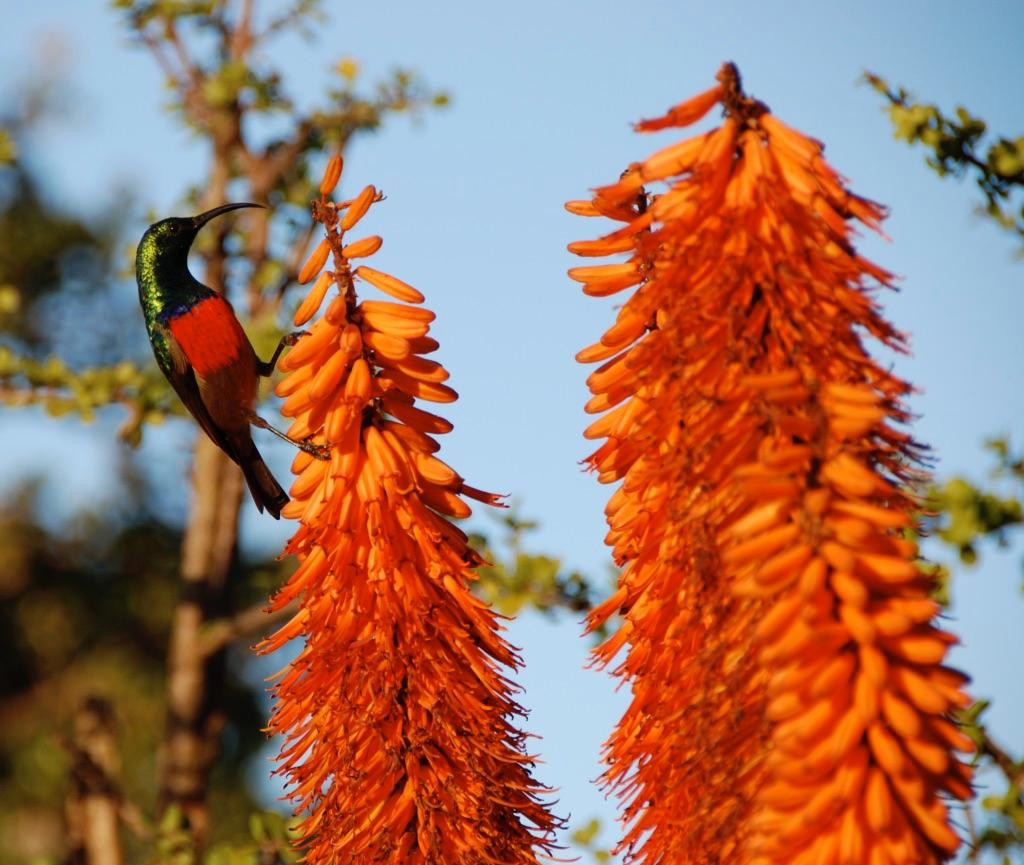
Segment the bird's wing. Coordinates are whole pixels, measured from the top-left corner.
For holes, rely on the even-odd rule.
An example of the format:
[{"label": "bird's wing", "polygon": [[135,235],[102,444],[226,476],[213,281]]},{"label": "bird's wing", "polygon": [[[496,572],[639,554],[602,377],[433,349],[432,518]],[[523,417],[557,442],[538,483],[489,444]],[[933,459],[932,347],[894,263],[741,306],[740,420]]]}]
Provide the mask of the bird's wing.
[{"label": "bird's wing", "polygon": [[153,336],[162,340],[166,349],[165,356],[169,362],[161,365],[166,376],[183,403],[212,441],[237,463],[239,459],[236,449],[221,429],[215,423],[202,399],[195,373],[180,344],[168,327],[158,324],[154,328]]}]

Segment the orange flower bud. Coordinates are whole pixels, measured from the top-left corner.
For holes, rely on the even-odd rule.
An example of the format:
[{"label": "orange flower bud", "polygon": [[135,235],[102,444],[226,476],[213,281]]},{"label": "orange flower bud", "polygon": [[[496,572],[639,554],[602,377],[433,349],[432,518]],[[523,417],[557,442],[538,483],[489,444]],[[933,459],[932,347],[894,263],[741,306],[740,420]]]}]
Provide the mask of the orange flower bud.
[{"label": "orange flower bud", "polygon": [[300,284],[306,284],[321,271],[327,259],[330,252],[330,244],[325,238],[318,245],[300,270],[297,279]]},{"label": "orange flower bud", "polygon": [[377,200],[377,189],[372,185],[367,185],[348,207],[339,225],[341,231],[346,231],[352,228],[360,221],[374,201]]},{"label": "orange flower bud", "polygon": [[341,155],[334,154],[330,157],[325,168],[319,189],[320,194],[325,197],[330,196],[339,181],[342,172],[343,162]]},{"label": "orange flower bud", "polygon": [[379,250],[383,242],[381,237],[371,235],[346,245],[342,250],[342,255],[348,259],[371,256]]},{"label": "orange flower bud", "polygon": [[333,274],[329,272],[322,272],[297,310],[293,319],[296,326],[302,326],[312,318],[319,309],[333,280]]}]

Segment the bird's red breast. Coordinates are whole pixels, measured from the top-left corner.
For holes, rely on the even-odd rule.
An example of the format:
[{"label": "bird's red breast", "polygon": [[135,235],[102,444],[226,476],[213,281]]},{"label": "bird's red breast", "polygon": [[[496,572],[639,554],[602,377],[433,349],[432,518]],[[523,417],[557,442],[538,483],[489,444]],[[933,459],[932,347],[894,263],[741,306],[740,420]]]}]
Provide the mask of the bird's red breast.
[{"label": "bird's red breast", "polygon": [[205,375],[230,365],[242,357],[244,352],[251,350],[248,340],[229,303],[220,296],[204,298],[188,310],[171,319],[168,323],[171,332],[198,375]]}]

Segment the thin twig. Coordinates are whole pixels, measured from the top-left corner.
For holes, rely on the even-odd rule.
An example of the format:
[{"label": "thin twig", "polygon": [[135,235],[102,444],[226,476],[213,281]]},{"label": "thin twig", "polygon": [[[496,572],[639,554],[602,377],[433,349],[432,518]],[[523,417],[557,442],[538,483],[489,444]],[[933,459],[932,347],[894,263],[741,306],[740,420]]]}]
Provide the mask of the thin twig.
[{"label": "thin twig", "polygon": [[266,630],[278,623],[292,618],[299,611],[299,605],[297,600],[271,612],[267,612],[265,603],[254,605],[233,616],[211,622],[200,639],[199,650],[204,656],[209,657],[239,639],[250,638],[264,634]]},{"label": "thin twig", "polygon": [[174,67],[159,41],[152,34],[139,31],[139,35],[143,43],[148,49],[158,65],[169,81],[173,82],[175,86],[180,88],[182,85],[180,78],[181,73]]},{"label": "thin twig", "polygon": [[241,11],[230,42],[231,58],[236,61],[243,59],[248,53],[253,43],[252,25],[253,11],[253,0],[243,0]]},{"label": "thin twig", "polygon": [[1016,761],[1000,746],[993,742],[987,731],[983,731],[983,737],[980,749],[982,753],[991,758],[1007,778],[1009,782],[1019,790],[1024,789],[1024,761]]},{"label": "thin twig", "polygon": [[968,836],[968,851],[967,858],[969,862],[978,862],[980,855],[980,849],[978,841],[976,822],[971,808],[969,804],[963,810]]}]

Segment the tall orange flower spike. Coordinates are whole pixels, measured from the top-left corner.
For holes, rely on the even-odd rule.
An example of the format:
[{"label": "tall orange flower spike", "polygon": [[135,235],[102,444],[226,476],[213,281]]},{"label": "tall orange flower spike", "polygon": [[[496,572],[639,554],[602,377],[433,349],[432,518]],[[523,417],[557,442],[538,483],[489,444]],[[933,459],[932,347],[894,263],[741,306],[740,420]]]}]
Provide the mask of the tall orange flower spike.
[{"label": "tall orange flower spike", "polygon": [[970,797],[971,771],[954,754],[972,745],[948,715],[966,704],[965,677],[941,664],[953,638],[932,624],[939,610],[907,532],[916,507],[905,486],[917,476],[921,450],[898,426],[908,419],[903,400],[911,387],[868,356],[861,334],[903,351],[903,336],[882,318],[869,290],[891,284],[891,275],[854,252],[852,221],[879,230],[882,207],[851,193],[823,157],[823,146],[779,121],[764,104],[743,95],[736,67],[726,64],[716,86],[636,128],[643,131],[690,125],[719,105],[725,118],[719,127],[664,148],[568,210],[621,223],[617,231],[569,246],[579,256],[627,255],[626,260],[571,269],[589,295],[606,296],[630,289],[612,327],[577,359],[603,363],[590,377],[589,412],[600,414],[585,436],[605,440],[587,461],[603,483],[622,482],[607,504],[608,542],[623,569],[615,595],[590,614],[591,629],[619,613],[622,625],[595,653],[604,665],[628,648],[616,671],[632,683],[632,702],[606,745],[604,783],[622,797],[627,828],[619,847],[629,861],[880,865],[941,862],[959,846],[943,799]]},{"label": "tall orange flower spike", "polygon": [[[468,590],[481,559],[447,517],[461,518],[471,513],[462,496],[497,505],[499,497],[473,488],[435,455],[439,446],[432,436],[451,430],[449,422],[414,405],[417,400],[447,403],[457,399],[442,365],[425,357],[439,346],[427,333],[434,315],[420,306],[422,294],[397,278],[352,261],[380,248],[379,236],[348,242],[344,236],[381,197],[371,185],[349,202],[329,202],[341,165],[332,159],[312,213],[326,236],[300,274],[300,281],[316,280],[294,319],[299,326],[315,316],[332,285],[336,290],[324,313],[279,365],[289,373],[277,387],[293,438],[312,440],[329,448],[329,461],[300,452],[293,463],[292,501],[283,512],[301,523],[284,551],[300,558],[296,572],[272,600],[272,610],[299,599],[299,612],[259,648],[270,653],[296,637],[305,640],[300,654],[277,678],[270,730],[286,736],[278,761],[300,814],[306,860],[313,865],[357,863],[534,863],[537,850],[550,851],[558,823],[539,798],[546,791],[530,777],[534,758],[524,752],[525,735],[511,725],[523,713],[502,670],[520,664],[515,652],[498,634],[497,616]],[[355,277],[396,300],[357,300]],[[317,275],[330,254],[334,270]]]}]

